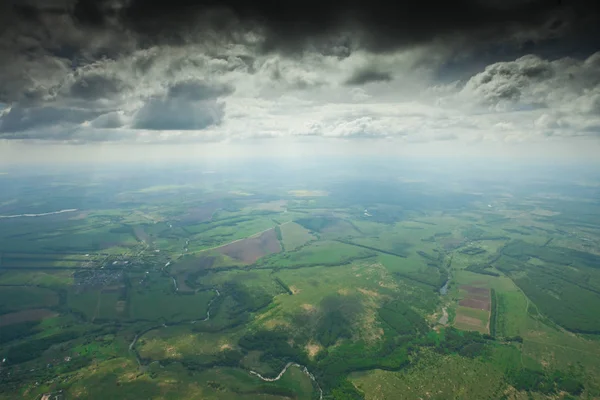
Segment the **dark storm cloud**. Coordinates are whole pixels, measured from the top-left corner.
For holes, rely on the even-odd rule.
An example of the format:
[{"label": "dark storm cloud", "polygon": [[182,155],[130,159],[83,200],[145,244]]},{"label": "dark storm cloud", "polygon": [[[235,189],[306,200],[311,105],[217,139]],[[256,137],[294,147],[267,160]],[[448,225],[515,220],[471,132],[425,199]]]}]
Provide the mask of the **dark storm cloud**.
[{"label": "dark storm cloud", "polygon": [[[89,35],[99,35],[103,29],[119,30],[135,34],[139,40],[138,45],[145,46],[160,43],[180,44],[203,40],[218,43],[222,38],[252,44],[253,39],[244,34],[251,30],[264,36],[263,49],[290,51],[301,49],[308,44],[330,52],[343,54],[349,44],[348,37],[353,37],[361,46],[377,51],[426,42],[442,37],[458,35],[474,40],[478,38],[499,38],[507,34],[522,33],[534,38],[594,25],[597,21],[598,11],[593,0],[527,0],[507,1],[485,0],[462,0],[444,1],[424,0],[403,2],[384,0],[349,0],[342,3],[332,0],[279,1],[209,0],[30,0],[17,2],[6,2],[2,10],[7,16],[3,20],[8,30],[24,23],[36,24],[51,36],[65,36],[71,39],[62,50],[77,53],[82,45],[63,26],[47,26],[52,19],[69,18],[77,28],[84,29]],[[96,49],[96,53],[121,47],[117,41],[110,47]],[[56,52],[61,45],[53,47]]]},{"label": "dark storm cloud", "polygon": [[127,84],[121,80],[115,77],[109,77],[98,73],[88,75],[78,76],[74,83],[71,85],[69,93],[73,98],[88,99],[94,100],[100,98],[109,98],[118,94],[129,87]]},{"label": "dark storm cloud", "polygon": [[201,130],[211,126],[221,124],[225,111],[225,103],[218,101],[218,98],[232,93],[232,88],[222,85],[210,85],[204,82],[195,80],[188,80],[171,85],[164,96],[149,98],[137,112],[134,118],[133,128],[152,130]]},{"label": "dark storm cloud", "polygon": [[218,1],[210,0],[175,0],[150,2],[143,0],[133,0],[120,11],[120,17],[125,26],[151,40],[164,40],[176,43],[188,41],[196,31],[203,30],[229,34],[234,37],[245,29],[254,29],[266,35],[265,49],[288,50],[298,49],[308,44],[318,45],[336,34],[356,36],[361,45],[375,51],[382,51],[401,46],[426,42],[448,35],[469,36],[470,41],[479,38],[498,38],[504,35],[529,32],[529,35],[552,35],[552,33],[579,27],[588,19],[590,24],[597,15],[591,0],[529,0],[501,2],[493,0],[457,0],[444,2],[428,0],[403,2],[384,0],[349,0],[344,2],[321,0],[310,0],[290,2],[227,0]]},{"label": "dark storm cloud", "polygon": [[[522,43],[535,43],[569,37],[581,46],[598,39],[591,35],[584,40],[575,34],[599,28],[598,9],[593,0],[515,0],[511,1],[475,0],[393,2],[388,0],[350,0],[342,3],[331,0],[311,0],[292,2],[225,0],[26,0],[16,1],[0,0],[0,87],[0,101],[13,102],[33,87],[47,87],[45,80],[59,79],[67,72],[102,59],[117,59],[134,51],[162,44],[203,44],[206,51],[217,58],[228,43],[243,44],[255,50],[299,53],[309,48],[331,56],[346,57],[357,47],[378,52],[433,41],[460,44],[461,54],[471,50],[476,43],[503,42],[510,37]],[[151,67],[152,60],[140,60],[140,69]]]},{"label": "dark storm cloud", "polygon": [[168,90],[167,97],[171,99],[179,99],[189,101],[200,101],[212,99],[233,93],[233,88],[225,85],[210,85],[202,81],[190,79],[185,81],[174,83]]},{"label": "dark storm cloud", "polygon": [[206,101],[194,103],[181,99],[174,99],[170,98],[164,99],[150,99],[137,113],[132,127],[136,129],[159,130],[201,130],[220,123],[224,115],[224,109],[225,105],[216,101]]},{"label": "dark storm cloud", "polygon": [[391,81],[393,78],[391,74],[387,72],[380,71],[374,68],[363,68],[365,69],[360,69],[354,72],[350,78],[346,80],[346,84],[351,86],[362,85],[373,82],[384,82]]}]

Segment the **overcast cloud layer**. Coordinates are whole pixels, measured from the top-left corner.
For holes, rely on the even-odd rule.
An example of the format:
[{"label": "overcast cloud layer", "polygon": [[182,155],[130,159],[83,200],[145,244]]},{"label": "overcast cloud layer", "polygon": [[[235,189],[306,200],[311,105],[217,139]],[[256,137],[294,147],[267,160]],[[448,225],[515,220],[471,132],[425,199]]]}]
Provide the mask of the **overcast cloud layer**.
[{"label": "overcast cloud layer", "polygon": [[254,139],[295,138],[384,139],[406,144],[445,141],[464,143],[491,142],[534,142],[558,138],[600,138],[600,20],[596,2],[579,0],[460,0],[449,2],[415,1],[400,5],[387,1],[304,1],[281,7],[280,2],[102,0],[32,0],[1,2],[0,11],[0,139],[26,141],[170,143],[241,142]]}]

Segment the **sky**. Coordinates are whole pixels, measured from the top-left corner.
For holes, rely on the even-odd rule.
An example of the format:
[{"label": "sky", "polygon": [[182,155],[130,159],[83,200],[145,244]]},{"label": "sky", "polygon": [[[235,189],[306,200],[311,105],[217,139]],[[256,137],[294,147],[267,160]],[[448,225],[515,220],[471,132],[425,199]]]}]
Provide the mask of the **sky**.
[{"label": "sky", "polygon": [[594,0],[475,0],[390,2],[381,0],[316,1],[112,0],[0,0],[0,163],[71,162],[222,157],[340,155],[529,158],[552,160],[600,160],[600,8]]}]

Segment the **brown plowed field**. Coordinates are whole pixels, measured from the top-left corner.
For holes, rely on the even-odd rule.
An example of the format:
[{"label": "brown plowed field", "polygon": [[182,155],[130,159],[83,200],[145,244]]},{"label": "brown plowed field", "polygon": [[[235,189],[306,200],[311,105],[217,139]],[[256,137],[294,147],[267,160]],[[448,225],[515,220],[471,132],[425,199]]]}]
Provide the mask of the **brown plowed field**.
[{"label": "brown plowed field", "polygon": [[[489,312],[491,308],[490,290],[488,288],[484,288],[468,285],[461,285],[460,289],[464,298],[459,301],[459,305],[465,307],[464,309],[458,308],[455,320],[456,325],[459,329],[470,330],[477,330],[484,333],[488,333],[489,329]],[[484,321],[465,314],[470,314],[465,308],[476,310],[487,311],[486,323]]]},{"label": "brown plowed field", "polygon": [[489,290],[488,288],[484,288],[467,285],[461,285],[460,288],[466,291],[472,296],[482,296],[489,297]]},{"label": "brown plowed field", "polygon": [[481,322],[479,319],[463,315],[457,315],[455,319],[455,322],[473,326],[479,328],[482,326]]},{"label": "brown plowed field", "polygon": [[488,299],[474,298],[469,297],[469,298],[464,299],[459,302],[460,305],[466,307],[477,309],[489,311],[490,309],[490,300]]},{"label": "brown plowed field", "polygon": [[36,321],[51,317],[58,315],[58,314],[50,310],[46,309],[30,309],[26,310],[0,315],[0,327],[24,322],[31,321]]},{"label": "brown plowed field", "polygon": [[238,260],[244,263],[250,264],[262,257],[271,254],[280,252],[281,248],[274,229],[269,229],[259,235],[233,242],[229,244],[220,247],[215,250],[234,259]]}]

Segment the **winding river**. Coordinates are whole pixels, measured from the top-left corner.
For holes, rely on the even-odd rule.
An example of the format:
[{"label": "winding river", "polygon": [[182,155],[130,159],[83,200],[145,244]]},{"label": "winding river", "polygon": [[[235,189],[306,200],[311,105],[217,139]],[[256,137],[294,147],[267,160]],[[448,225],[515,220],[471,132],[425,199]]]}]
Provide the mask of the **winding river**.
[{"label": "winding river", "polygon": [[296,363],[288,362],[279,374],[274,378],[268,378],[263,376],[259,373],[250,369],[249,373],[256,376],[260,379],[267,382],[273,382],[278,380],[282,378],[286,371],[291,367],[296,367],[301,369],[313,382],[316,386],[318,390],[320,395],[319,399],[322,400],[323,396],[323,392],[322,390],[316,381],[315,377],[310,373],[306,367]]},{"label": "winding river", "polygon": [[[266,382],[274,382],[280,379],[290,367],[296,367],[302,370],[302,372],[309,377],[319,391],[319,399],[323,400],[323,391],[316,380],[313,374],[309,372],[306,366],[291,362],[288,362],[282,370],[276,377],[272,378],[265,377],[256,371],[250,370],[249,373]],[[129,346],[129,351],[134,353],[139,366],[143,365],[139,354],[135,348],[137,341],[145,334],[153,330],[169,327],[165,324],[163,324],[148,328],[136,334]],[[195,320],[187,322],[180,322],[175,325],[187,323],[195,324],[197,322],[204,322],[210,320],[210,311],[213,303],[220,295],[219,290],[215,288],[215,295],[208,304],[207,309],[206,317],[199,321]],[[176,280],[173,277],[174,283],[176,287]]]},{"label": "winding river", "polygon": [[77,209],[64,209],[66,210],[61,210],[53,212],[44,213],[36,214],[29,214],[7,215],[0,215],[0,219],[14,218],[25,217],[38,217],[51,215],[58,214],[73,212],[78,211]]}]

